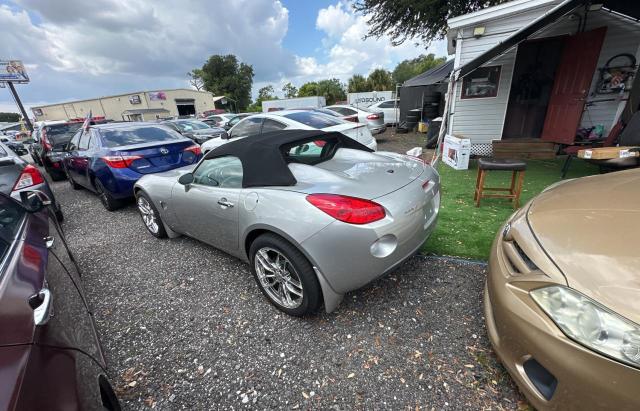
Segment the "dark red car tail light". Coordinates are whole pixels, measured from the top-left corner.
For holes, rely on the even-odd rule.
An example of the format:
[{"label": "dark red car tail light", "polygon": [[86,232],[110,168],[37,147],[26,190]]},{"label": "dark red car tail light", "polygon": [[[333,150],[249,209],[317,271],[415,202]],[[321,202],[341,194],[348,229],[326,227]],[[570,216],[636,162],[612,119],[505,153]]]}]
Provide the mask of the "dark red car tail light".
[{"label": "dark red car tail light", "polygon": [[345,117],[344,120],[352,122],[354,122],[358,123],[359,121],[359,120],[357,116],[358,115],[354,115],[354,116]]},{"label": "dark red car tail light", "polygon": [[35,166],[31,165],[27,165],[22,171],[13,188],[12,191],[18,190],[35,185],[43,183],[44,179],[39,171]]},{"label": "dark red car tail light", "polygon": [[131,156],[105,156],[101,159],[111,168],[120,169],[129,167],[134,161],[143,158],[140,156],[133,155]]},{"label": "dark red car tail light", "polygon": [[188,151],[191,152],[197,156],[201,155],[202,151],[201,152],[201,147],[198,145],[193,145],[184,149],[184,151]]},{"label": "dark red car tail light", "polygon": [[43,128],[41,135],[41,139],[43,147],[45,151],[51,151],[52,149],[52,145],[48,140],[46,130],[46,128]]},{"label": "dark red car tail light", "polygon": [[366,224],[383,219],[386,215],[384,208],[380,205],[372,201],[353,197],[331,194],[311,194],[306,197],[307,201],[322,211],[336,219],[349,224]]},{"label": "dark red car tail light", "polygon": [[377,114],[370,114],[365,117],[369,120],[376,120],[380,119],[380,116]]}]

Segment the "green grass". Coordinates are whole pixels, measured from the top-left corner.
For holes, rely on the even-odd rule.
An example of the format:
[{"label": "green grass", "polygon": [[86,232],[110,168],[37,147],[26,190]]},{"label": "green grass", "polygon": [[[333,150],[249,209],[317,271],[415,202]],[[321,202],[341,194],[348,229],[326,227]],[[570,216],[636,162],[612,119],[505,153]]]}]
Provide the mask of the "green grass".
[{"label": "green grass", "polygon": [[[476,208],[473,200],[477,171],[477,161],[471,160],[469,170],[457,171],[439,161],[438,169],[441,179],[442,201],[436,230],[423,247],[422,251],[427,254],[445,255],[484,260],[488,259],[491,245],[498,229],[513,212],[512,203],[506,199],[483,199],[480,208]],[[560,173],[564,158],[553,160],[529,160],[521,197],[521,206],[538,194],[546,187],[560,180]],[[566,178],[575,178],[598,173],[598,168],[583,161],[574,160]],[[485,186],[500,187],[508,187],[510,180],[510,172],[489,171],[485,181]]]}]

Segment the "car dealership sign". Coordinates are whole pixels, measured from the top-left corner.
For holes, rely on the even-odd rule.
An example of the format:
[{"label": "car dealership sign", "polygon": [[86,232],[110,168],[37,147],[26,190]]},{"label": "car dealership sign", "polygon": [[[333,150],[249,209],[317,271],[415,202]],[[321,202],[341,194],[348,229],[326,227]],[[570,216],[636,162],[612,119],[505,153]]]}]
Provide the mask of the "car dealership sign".
[{"label": "car dealership sign", "polygon": [[18,60],[0,60],[0,82],[28,83],[29,79],[22,61]]},{"label": "car dealership sign", "polygon": [[366,108],[376,103],[387,100],[393,99],[394,92],[390,91],[375,91],[371,92],[348,93],[348,104],[353,106]]}]

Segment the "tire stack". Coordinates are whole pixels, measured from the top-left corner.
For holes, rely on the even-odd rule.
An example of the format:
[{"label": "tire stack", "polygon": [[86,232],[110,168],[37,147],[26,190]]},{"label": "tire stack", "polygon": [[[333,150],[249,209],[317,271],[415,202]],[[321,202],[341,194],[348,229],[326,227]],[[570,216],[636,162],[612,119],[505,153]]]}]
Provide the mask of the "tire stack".
[{"label": "tire stack", "polygon": [[436,92],[424,96],[423,102],[422,113],[422,120],[427,120],[425,119],[431,120],[438,117],[440,112],[440,102],[442,97],[440,92]]}]

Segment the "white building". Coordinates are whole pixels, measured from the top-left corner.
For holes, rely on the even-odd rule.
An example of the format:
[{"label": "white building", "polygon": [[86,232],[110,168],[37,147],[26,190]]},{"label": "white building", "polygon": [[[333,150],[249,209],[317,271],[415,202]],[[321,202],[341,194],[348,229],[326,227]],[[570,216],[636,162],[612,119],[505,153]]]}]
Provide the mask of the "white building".
[{"label": "white building", "polygon": [[582,0],[515,0],[475,12],[449,19],[448,44],[450,54],[455,54],[453,78],[457,78],[449,104],[450,115],[447,130],[449,134],[472,139],[472,154],[489,155],[500,145],[516,142],[530,143],[529,158],[554,154],[558,144],[571,145],[578,129],[584,127],[602,127],[604,137],[616,123],[638,109],[637,96],[634,106],[627,106],[628,98],[639,94],[640,84],[635,77],[640,56],[639,2],[614,0],[593,2]]}]

